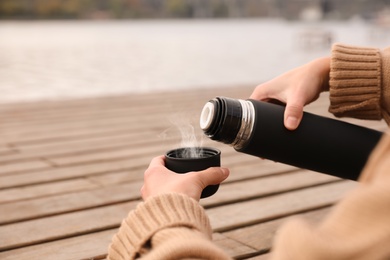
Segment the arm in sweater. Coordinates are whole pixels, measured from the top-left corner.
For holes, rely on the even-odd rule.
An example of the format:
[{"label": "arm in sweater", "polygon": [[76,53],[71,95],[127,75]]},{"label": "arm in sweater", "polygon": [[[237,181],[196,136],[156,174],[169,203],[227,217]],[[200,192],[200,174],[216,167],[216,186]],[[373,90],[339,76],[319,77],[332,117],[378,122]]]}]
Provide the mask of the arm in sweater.
[{"label": "arm in sweater", "polygon": [[124,219],[118,232],[114,237],[108,251],[108,259],[113,260],[118,260],[141,259],[145,260],[192,259],[218,259],[225,260],[230,259],[221,249],[211,242],[211,238],[212,232],[208,218],[203,209],[196,200],[184,195],[177,193],[170,193],[151,197],[144,202],[139,204],[135,210],[130,212],[126,219]]},{"label": "arm in sweater", "polygon": [[378,120],[384,118],[388,125],[390,122],[389,111],[390,113],[390,47],[381,51],[375,48],[363,48],[337,44],[332,48],[331,66],[329,86],[330,86],[330,99],[331,103],[329,111],[339,117],[352,117],[364,119],[373,119]]}]

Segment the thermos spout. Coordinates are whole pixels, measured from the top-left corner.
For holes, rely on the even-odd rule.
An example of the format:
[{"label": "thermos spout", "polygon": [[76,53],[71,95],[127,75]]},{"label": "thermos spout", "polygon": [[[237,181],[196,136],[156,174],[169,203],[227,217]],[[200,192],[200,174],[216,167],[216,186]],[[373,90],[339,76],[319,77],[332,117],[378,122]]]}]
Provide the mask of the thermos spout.
[{"label": "thermos spout", "polygon": [[238,99],[234,99],[223,97],[218,97],[206,103],[201,113],[200,120],[200,127],[204,132],[208,136],[212,139],[231,145],[236,149],[242,148],[246,143],[252,134],[254,125],[255,115],[255,110],[253,104],[249,101]]}]

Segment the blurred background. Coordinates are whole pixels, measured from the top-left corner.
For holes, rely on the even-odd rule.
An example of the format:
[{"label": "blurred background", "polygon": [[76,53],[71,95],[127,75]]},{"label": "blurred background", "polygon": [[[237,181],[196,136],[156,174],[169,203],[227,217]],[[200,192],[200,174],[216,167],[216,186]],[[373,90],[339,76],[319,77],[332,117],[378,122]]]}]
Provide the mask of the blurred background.
[{"label": "blurred background", "polygon": [[166,0],[0,0],[0,103],[23,101],[67,99],[71,98],[113,95],[157,91],[174,91],[192,88],[213,88],[244,85],[256,85],[315,58],[329,54],[332,43],[337,42],[383,48],[390,45],[390,0]]}]

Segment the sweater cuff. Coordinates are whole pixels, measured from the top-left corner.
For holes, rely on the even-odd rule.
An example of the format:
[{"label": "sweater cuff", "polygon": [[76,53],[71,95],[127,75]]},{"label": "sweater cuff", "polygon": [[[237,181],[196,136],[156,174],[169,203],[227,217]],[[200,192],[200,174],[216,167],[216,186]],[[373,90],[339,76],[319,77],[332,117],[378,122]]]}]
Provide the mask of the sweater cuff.
[{"label": "sweater cuff", "polygon": [[166,228],[175,227],[186,227],[197,230],[204,234],[211,240],[212,232],[211,226],[208,218],[203,209],[198,202],[191,198],[181,194],[174,193],[170,194],[165,194],[147,199],[144,203],[140,203],[135,210],[130,212],[126,219],[124,219],[118,232],[113,238],[108,251],[109,259],[134,259],[137,255],[143,251],[143,247],[148,243],[155,233]]},{"label": "sweater cuff", "polygon": [[380,50],[375,48],[366,48],[349,46],[347,45],[335,44],[332,49],[332,53],[330,77],[329,86],[330,84],[330,103],[329,112],[338,117],[351,117],[364,119],[381,120],[381,108],[380,104],[381,94],[381,67]]}]

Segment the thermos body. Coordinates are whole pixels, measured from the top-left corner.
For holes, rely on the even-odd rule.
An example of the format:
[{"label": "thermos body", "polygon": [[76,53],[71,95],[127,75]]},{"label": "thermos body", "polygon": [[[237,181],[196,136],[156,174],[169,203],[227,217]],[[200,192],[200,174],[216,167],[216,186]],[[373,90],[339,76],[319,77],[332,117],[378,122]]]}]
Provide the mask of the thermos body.
[{"label": "thermos body", "polygon": [[253,100],[236,100],[228,98],[220,97],[208,102],[215,108],[210,109],[210,104],[206,105],[202,112],[201,119],[201,129],[212,139],[232,145],[237,151],[290,165],[323,173],[346,179],[357,180],[371,152],[379,141],[382,132],[341,121],[305,112],[298,128],[292,132],[284,127],[284,106]]}]

